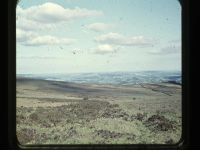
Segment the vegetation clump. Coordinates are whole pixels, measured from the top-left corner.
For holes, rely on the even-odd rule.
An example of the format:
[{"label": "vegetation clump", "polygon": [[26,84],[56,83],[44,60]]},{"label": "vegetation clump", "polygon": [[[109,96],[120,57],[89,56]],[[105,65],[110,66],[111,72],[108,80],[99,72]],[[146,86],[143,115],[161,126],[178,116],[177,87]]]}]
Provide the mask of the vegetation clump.
[{"label": "vegetation clump", "polygon": [[145,120],[143,119],[147,116],[146,115],[145,113],[137,113],[135,117],[135,119],[139,120],[140,121]]},{"label": "vegetation clump", "polygon": [[115,138],[120,138],[124,136],[124,138],[125,136],[127,140],[134,140],[135,139],[135,135],[130,133],[122,133],[106,130],[95,130],[96,135],[101,137],[105,139],[109,139],[112,138],[110,139],[114,138],[117,139]]},{"label": "vegetation clump", "polygon": [[86,96],[82,98],[84,99],[82,100],[88,100],[90,99]]},{"label": "vegetation clump", "polygon": [[152,115],[151,118],[150,116],[146,122],[147,126],[149,126],[153,128],[153,130],[161,131],[165,131],[172,130],[173,128],[172,122],[164,117],[165,116],[156,115]]},{"label": "vegetation clump", "polygon": [[34,139],[34,137],[36,134],[36,130],[34,129],[27,128],[23,128],[19,131],[21,132],[17,132],[18,142],[19,140],[21,144],[25,144],[29,142]]}]

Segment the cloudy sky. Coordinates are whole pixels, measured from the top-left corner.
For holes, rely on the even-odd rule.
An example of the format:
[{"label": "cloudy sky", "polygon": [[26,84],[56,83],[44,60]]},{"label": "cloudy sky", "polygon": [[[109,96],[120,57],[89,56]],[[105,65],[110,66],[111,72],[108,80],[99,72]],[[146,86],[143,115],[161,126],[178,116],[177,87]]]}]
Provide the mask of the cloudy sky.
[{"label": "cloudy sky", "polygon": [[181,70],[181,7],[177,0],[35,0],[21,0],[16,9],[17,59],[17,74],[58,73],[91,72],[135,71],[148,70]]}]

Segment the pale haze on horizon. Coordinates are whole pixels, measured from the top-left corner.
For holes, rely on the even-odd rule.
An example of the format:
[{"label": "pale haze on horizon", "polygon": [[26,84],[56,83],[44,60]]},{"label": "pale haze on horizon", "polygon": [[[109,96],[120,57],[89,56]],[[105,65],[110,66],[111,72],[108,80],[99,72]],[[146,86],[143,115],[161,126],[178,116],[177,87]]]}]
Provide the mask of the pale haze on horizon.
[{"label": "pale haze on horizon", "polygon": [[31,74],[54,73],[68,73],[91,72],[137,71],[157,70],[168,71],[181,71],[181,6],[177,0],[55,0],[21,0],[16,9],[16,16],[17,62],[17,74]]}]

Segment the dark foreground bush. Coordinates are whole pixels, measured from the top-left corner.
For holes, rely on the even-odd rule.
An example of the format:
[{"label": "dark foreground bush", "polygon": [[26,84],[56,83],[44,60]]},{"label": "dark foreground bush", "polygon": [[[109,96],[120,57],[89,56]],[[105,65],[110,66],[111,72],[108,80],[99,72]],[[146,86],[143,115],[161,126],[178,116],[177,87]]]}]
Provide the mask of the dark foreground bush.
[{"label": "dark foreground bush", "polygon": [[165,116],[156,115],[152,115],[151,118],[150,116],[146,122],[146,124],[148,127],[152,127],[154,130],[161,131],[166,131],[171,130],[175,127],[173,127],[173,122],[172,122],[164,117]]}]

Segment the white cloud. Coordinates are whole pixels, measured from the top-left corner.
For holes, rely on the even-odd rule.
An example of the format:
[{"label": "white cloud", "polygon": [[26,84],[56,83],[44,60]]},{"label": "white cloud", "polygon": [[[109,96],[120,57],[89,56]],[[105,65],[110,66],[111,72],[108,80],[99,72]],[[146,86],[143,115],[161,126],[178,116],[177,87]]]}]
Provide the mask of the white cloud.
[{"label": "white cloud", "polygon": [[148,53],[158,55],[162,55],[165,54],[163,55],[174,54],[181,54],[181,45],[179,44],[173,44],[175,45],[170,45],[162,48],[158,50],[153,50]]},{"label": "white cloud", "polygon": [[170,45],[172,46],[165,47],[161,49],[161,52],[165,54],[172,54],[177,53],[181,53],[181,46],[179,45]]},{"label": "white cloud", "polygon": [[79,8],[77,7],[72,9],[66,8],[63,7],[57,4],[48,2],[41,5],[34,6],[24,9],[19,6],[17,6],[17,12],[16,10],[17,16],[17,27],[25,30],[29,30],[45,28],[49,25],[52,24],[56,24],[69,21],[71,20],[89,17],[94,17],[103,15],[103,12],[95,10],[89,10],[85,8]]},{"label": "white cloud", "polygon": [[20,29],[16,29],[17,42],[24,42],[32,39],[38,36],[36,35],[38,34],[31,32],[27,32]]},{"label": "white cloud", "polygon": [[22,44],[28,46],[34,46],[51,45],[61,45],[59,44],[67,45],[72,44],[75,40],[76,39],[62,38],[56,37],[49,35],[45,35],[43,36],[35,34],[37,33],[31,32],[29,30],[29,32],[18,29],[17,30],[17,41]]},{"label": "white cloud", "polygon": [[105,34],[95,38],[95,41],[101,43],[117,45],[126,46],[152,46],[153,44],[153,40],[145,38],[143,36],[127,37],[117,33],[109,32],[111,33]]},{"label": "white cloud", "polygon": [[96,49],[94,49],[94,53],[97,54],[107,54],[116,52],[118,49],[118,48],[112,45],[104,44],[102,45],[98,45]]},{"label": "white cloud", "polygon": [[60,38],[48,35],[44,35],[46,36],[39,36],[31,39],[27,41],[26,42],[24,45],[32,46],[36,46],[49,45],[58,45],[62,44],[64,45],[68,45],[74,42],[74,40],[72,39],[64,38]]},{"label": "white cloud", "polygon": [[44,24],[40,22],[37,22],[33,20],[25,18],[19,18],[16,23],[17,29],[20,29],[26,31],[35,31],[45,29],[51,29],[53,25],[54,24]]},{"label": "white cloud", "polygon": [[111,24],[99,23],[94,23],[87,26],[88,30],[89,29],[97,32],[104,31],[112,27],[112,25]]}]

